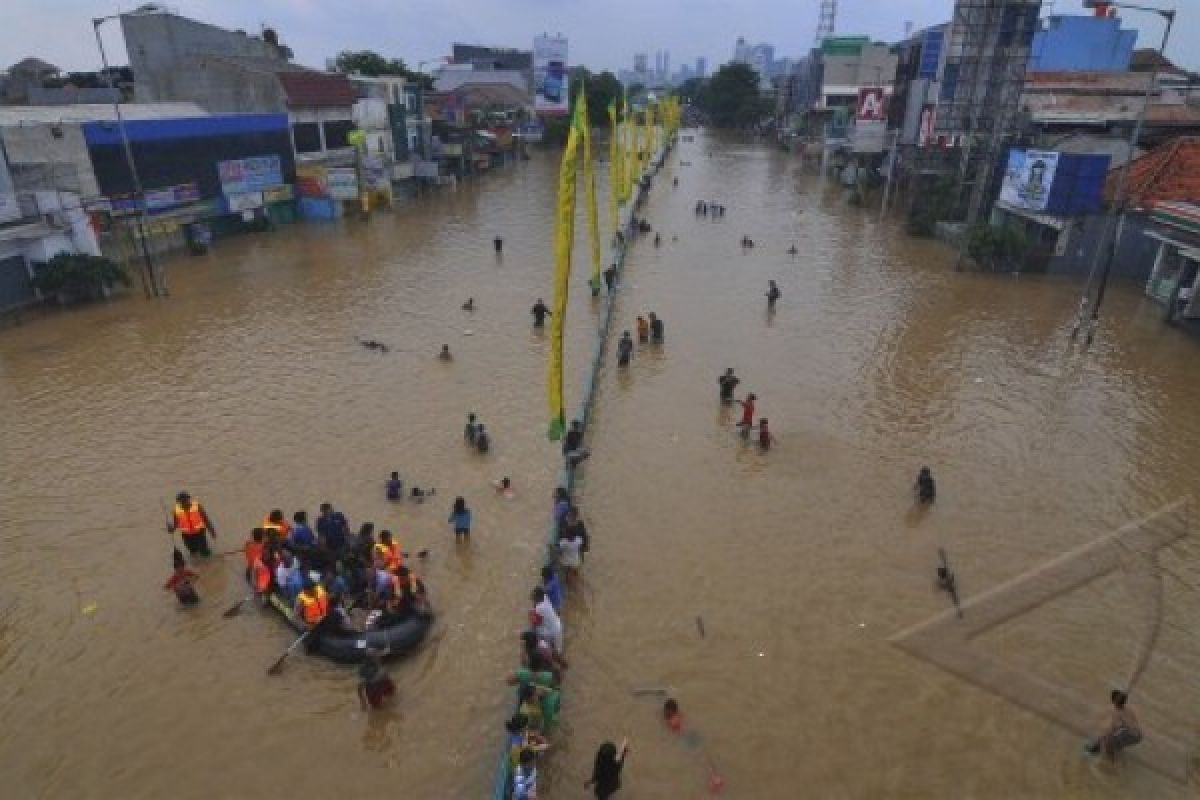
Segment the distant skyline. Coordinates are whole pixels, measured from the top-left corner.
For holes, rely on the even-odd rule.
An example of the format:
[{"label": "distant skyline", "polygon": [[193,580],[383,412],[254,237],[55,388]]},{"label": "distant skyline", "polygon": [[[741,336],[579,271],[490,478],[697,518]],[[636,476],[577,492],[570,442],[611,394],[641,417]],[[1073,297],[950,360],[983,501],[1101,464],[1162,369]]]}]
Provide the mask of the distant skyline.
[{"label": "distant skyline", "polygon": [[[774,45],[777,58],[802,56],[811,47],[817,15],[818,0],[657,0],[505,0],[501,3],[478,0],[358,0],[349,6],[317,0],[257,0],[253,4],[225,0],[180,0],[167,4],[178,13],[222,27],[257,33],[264,24],[275,28],[301,64],[320,68],[341,49],[368,49],[405,60],[411,67],[449,54],[453,42],[475,43],[528,49],[538,33],[561,33],[569,38],[569,62],[596,70],[631,69],[634,52],[670,51],[673,69],[704,56],[711,72],[732,58],[736,37]],[[117,11],[117,6],[94,0],[5,0],[4,26],[0,26],[0,66],[4,67],[32,55],[69,70],[91,70],[100,66],[89,19]],[[878,40],[895,41],[903,37],[906,20],[917,29],[949,20],[953,0],[840,0],[836,34],[864,34]],[[1200,56],[1192,44],[1200,41],[1200,2],[1175,0],[1156,4],[1179,9],[1168,57],[1184,68],[1200,69]],[[1122,14],[1125,26],[1139,29],[1138,47],[1157,47],[1163,21],[1151,14],[1129,11]],[[105,24],[105,40],[113,64],[128,63],[116,21]],[[1057,0],[1055,14],[1085,14],[1081,0]],[[129,11],[139,4],[130,2],[121,9]]]}]

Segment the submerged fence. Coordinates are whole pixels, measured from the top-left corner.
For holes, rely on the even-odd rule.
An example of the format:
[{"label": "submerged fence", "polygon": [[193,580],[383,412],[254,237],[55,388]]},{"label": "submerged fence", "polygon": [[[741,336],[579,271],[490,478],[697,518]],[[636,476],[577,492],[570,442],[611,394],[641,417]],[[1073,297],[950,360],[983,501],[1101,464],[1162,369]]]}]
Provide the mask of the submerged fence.
[{"label": "submerged fence", "polygon": [[[617,267],[617,279],[614,283],[614,289],[606,292],[594,343],[591,360],[585,373],[582,395],[575,412],[567,421],[578,420],[587,436],[596,393],[598,376],[602,366],[616,303],[616,288],[621,285],[626,253],[636,236],[634,225],[635,212],[643,203],[649,192],[652,178],[663,164],[671,146],[669,139],[650,161],[646,171],[636,183],[632,200],[620,214],[619,226],[620,236],[615,235],[609,250],[609,262]],[[504,746],[501,751],[489,800],[508,800],[511,794],[512,771],[508,747]],[[551,513],[543,563],[538,566],[538,582],[542,566],[554,566],[556,562],[557,525]],[[563,462],[557,485],[573,491],[577,474],[586,467],[582,464],[570,470]],[[560,684],[560,701],[562,688]]]}]

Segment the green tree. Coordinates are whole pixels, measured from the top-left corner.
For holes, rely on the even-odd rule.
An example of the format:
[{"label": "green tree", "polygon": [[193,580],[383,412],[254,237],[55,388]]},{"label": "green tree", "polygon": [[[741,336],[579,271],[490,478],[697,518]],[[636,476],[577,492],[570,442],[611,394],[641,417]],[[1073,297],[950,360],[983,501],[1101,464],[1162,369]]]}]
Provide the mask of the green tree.
[{"label": "green tree", "polygon": [[570,72],[571,93],[570,98],[570,108],[573,112],[580,85],[584,85],[587,95],[589,123],[594,128],[606,128],[608,124],[607,107],[613,99],[622,97],[622,85],[614,74],[608,71],[593,73],[583,67],[575,67]]},{"label": "green tree", "polygon": [[338,71],[349,74],[354,73],[372,77],[385,76],[401,76],[412,82],[420,84],[426,89],[432,88],[432,80],[430,76],[410,70],[402,59],[388,59],[374,51],[368,50],[354,51],[347,50],[339,52],[334,61]]},{"label": "green tree", "polygon": [[696,99],[696,105],[710,117],[714,125],[721,127],[744,126],[758,121],[763,114],[765,102],[759,91],[759,76],[753,68],[746,64],[735,63],[722,66],[707,83],[700,86]]}]

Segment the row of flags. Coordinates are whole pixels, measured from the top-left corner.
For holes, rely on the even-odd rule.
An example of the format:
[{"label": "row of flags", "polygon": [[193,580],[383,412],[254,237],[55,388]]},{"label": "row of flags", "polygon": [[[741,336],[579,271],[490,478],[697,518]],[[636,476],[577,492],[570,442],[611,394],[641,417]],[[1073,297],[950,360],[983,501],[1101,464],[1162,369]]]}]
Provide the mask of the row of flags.
[{"label": "row of flags", "polygon": [[[554,250],[555,258],[547,390],[551,419],[547,436],[554,441],[562,437],[566,427],[563,393],[563,341],[575,232],[576,204],[580,172],[583,178],[590,248],[592,288],[598,290],[602,279],[600,228],[598,214],[591,130],[585,88],[581,85],[578,91],[560,167],[556,209]],[[608,105],[609,131],[609,182],[608,203],[610,238],[614,239],[619,226],[620,208],[631,201],[634,183],[644,174],[652,156],[678,129],[681,117],[681,107],[677,98],[668,97],[647,105],[639,114],[624,97],[619,105],[616,98]]]}]

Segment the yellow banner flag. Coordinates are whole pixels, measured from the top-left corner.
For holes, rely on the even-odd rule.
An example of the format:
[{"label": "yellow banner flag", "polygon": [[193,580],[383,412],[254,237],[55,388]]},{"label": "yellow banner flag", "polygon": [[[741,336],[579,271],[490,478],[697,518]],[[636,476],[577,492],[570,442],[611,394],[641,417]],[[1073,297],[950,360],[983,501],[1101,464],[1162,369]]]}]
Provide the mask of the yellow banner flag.
[{"label": "yellow banner flag", "polygon": [[551,417],[548,433],[550,439],[557,440],[564,434],[566,424],[563,391],[563,334],[568,297],[574,235],[578,151],[582,135],[580,128],[586,128],[586,122],[579,124],[580,104],[577,102],[561,162],[555,223],[555,266],[553,308],[550,336],[551,344],[547,380],[548,404]]},{"label": "yellow banner flag", "polygon": [[617,102],[614,97],[607,108],[610,125],[609,160],[609,182],[608,203],[611,228],[614,236],[618,229],[619,219],[618,203],[620,194],[622,190],[620,133],[617,120]]},{"label": "yellow banner flag", "polygon": [[591,285],[594,292],[598,292],[601,284],[601,246],[599,229],[598,214],[590,119],[587,104],[585,87],[581,87],[577,103],[583,109],[579,112],[582,116],[582,162],[583,160],[587,220],[588,224],[592,270]]}]

